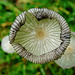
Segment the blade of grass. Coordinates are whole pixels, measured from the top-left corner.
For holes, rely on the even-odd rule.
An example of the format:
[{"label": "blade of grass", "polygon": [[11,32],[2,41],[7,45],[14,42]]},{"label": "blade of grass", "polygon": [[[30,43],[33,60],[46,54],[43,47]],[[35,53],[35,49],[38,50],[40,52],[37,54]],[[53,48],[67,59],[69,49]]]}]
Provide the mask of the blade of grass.
[{"label": "blade of grass", "polygon": [[48,66],[52,73],[52,75],[56,75],[55,71],[54,70],[50,64],[48,64]]},{"label": "blade of grass", "polygon": [[40,66],[40,70],[42,74],[42,75],[46,75],[44,70],[41,64]]}]

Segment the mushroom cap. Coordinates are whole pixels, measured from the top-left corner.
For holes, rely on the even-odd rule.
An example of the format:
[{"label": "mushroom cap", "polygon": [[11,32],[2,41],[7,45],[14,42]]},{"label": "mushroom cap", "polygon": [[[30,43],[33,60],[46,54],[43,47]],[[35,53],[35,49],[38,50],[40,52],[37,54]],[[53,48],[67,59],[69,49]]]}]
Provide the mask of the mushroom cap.
[{"label": "mushroom cap", "polygon": [[3,51],[7,53],[14,53],[15,52],[12,46],[9,42],[9,36],[5,36],[2,40],[1,45]]},{"label": "mushroom cap", "polygon": [[9,38],[10,42],[17,53],[21,56],[34,63],[38,63],[43,64],[43,63],[52,61],[61,57],[61,55],[62,55],[69,44],[70,42],[70,30],[67,23],[66,22],[64,18],[57,13],[51,10],[47,9],[43,8],[45,9],[32,8],[34,9],[31,9],[22,13],[18,16],[16,17],[15,21],[12,25],[10,31],[10,33]]},{"label": "mushroom cap", "polygon": [[55,61],[58,65],[64,69],[74,67],[75,65],[75,35],[72,35],[70,44],[67,48],[62,56],[62,57]]}]

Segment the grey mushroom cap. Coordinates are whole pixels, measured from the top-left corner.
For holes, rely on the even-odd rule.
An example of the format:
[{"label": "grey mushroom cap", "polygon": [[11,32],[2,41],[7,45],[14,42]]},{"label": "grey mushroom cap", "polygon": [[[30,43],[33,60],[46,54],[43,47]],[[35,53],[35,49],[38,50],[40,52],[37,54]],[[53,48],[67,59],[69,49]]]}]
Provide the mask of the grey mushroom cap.
[{"label": "grey mushroom cap", "polygon": [[[11,27],[9,37],[10,42],[12,45],[15,51],[21,56],[34,63],[38,63],[42,64],[48,62],[50,62],[56,60],[61,57],[64,52],[68,46],[70,42],[70,33],[71,35],[70,29],[65,19],[59,14],[54,11],[44,8],[42,9],[36,8],[32,8],[34,9],[31,9],[22,13],[18,16],[16,18],[14,22]],[[37,51],[36,48],[33,50],[36,50],[33,54],[33,51],[31,53],[28,49],[27,51],[28,47],[25,47],[23,43],[23,46],[22,43],[17,41],[16,41],[19,36],[22,36],[22,35],[21,31],[22,33],[22,27],[24,31],[24,27],[22,26],[26,26],[24,25],[28,23],[25,21],[27,21],[31,22],[25,17],[28,16],[31,18],[32,14],[33,16],[31,20],[32,21],[34,21],[34,17],[36,18],[35,22],[37,20],[41,23],[40,21],[42,20],[44,21],[41,22],[44,22],[47,18],[48,19],[50,19],[50,20],[47,21],[52,21],[51,19],[54,19],[53,20],[54,21],[55,21],[55,19],[59,22],[57,23],[60,29],[58,30],[60,31],[59,35],[56,35],[59,36],[60,41],[61,41],[58,45],[57,47],[53,48],[54,49],[49,51],[49,48],[47,52],[42,52],[44,53],[38,52],[38,55],[36,54],[38,50]],[[30,13],[30,15],[26,14],[29,13]],[[30,48],[31,50],[31,46],[29,46]],[[28,26],[30,24],[29,22]],[[38,46],[40,44],[39,42]],[[41,45],[40,48],[42,48]],[[44,47],[43,49],[45,50]],[[45,20],[44,20],[42,19],[45,19]],[[53,22],[53,24],[55,23]],[[19,34],[21,33],[21,35]],[[56,38],[56,36],[54,37]],[[37,47],[37,45],[35,46]],[[25,33],[24,34],[25,36]],[[26,40],[25,41],[26,43]],[[39,50],[39,47],[38,48]]]},{"label": "grey mushroom cap", "polygon": [[55,61],[61,68],[66,69],[70,68],[75,67],[75,32],[71,32],[71,41],[69,45],[62,56],[62,57]]}]

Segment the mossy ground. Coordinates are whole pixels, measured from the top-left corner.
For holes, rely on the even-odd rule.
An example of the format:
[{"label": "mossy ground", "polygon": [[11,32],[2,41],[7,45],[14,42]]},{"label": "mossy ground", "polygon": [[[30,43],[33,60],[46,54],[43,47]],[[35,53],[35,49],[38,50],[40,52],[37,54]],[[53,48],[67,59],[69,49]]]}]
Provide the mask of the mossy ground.
[{"label": "mossy ground", "polygon": [[75,7],[74,9],[75,5],[75,1],[73,0],[24,0],[26,1],[22,0],[0,0],[0,75],[74,75],[75,73],[75,67],[68,69],[63,70],[63,69],[58,66],[55,62],[52,62],[44,64],[40,65],[42,64],[36,64],[32,63],[21,57],[16,53],[12,54],[8,54],[2,51],[1,46],[1,41],[4,36],[9,35],[9,33],[11,25],[14,21],[17,15],[21,13],[23,11],[27,10],[31,8],[46,8],[51,9],[57,12],[63,16],[66,20],[70,27],[72,31],[75,31]]}]

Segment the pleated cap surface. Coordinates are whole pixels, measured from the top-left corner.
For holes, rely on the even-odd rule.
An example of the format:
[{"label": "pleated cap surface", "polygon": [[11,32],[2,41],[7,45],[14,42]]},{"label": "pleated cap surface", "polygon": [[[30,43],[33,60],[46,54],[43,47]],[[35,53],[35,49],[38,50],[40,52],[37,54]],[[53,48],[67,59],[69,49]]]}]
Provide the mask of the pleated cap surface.
[{"label": "pleated cap surface", "polygon": [[70,42],[70,30],[67,23],[64,18],[54,11],[47,9],[43,8],[45,9],[32,8],[34,9],[31,9],[22,13],[18,16],[16,17],[15,21],[12,25],[10,31],[10,33],[9,38],[10,42],[17,53],[21,56],[34,63],[39,63],[43,64],[43,63],[52,61],[57,59],[61,57],[62,53],[63,54]]}]

